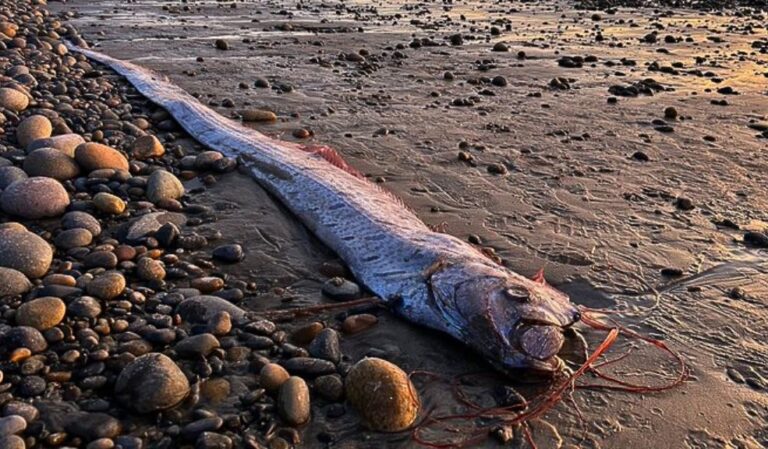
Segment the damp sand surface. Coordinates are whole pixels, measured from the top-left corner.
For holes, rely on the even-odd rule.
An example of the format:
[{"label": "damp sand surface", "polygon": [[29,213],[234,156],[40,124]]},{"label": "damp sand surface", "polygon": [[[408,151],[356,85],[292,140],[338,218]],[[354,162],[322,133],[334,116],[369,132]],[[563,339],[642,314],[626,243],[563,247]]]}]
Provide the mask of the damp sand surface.
[{"label": "damp sand surface", "polygon": [[[609,12],[581,11],[564,2],[343,2],[137,2],[75,0],[51,4],[104,52],[157,70],[228,117],[240,108],[270,109],[279,115],[278,123],[253,126],[265,134],[293,141],[297,128],[312,131],[304,143],[330,145],[354,166],[396,194],[427,223],[459,237],[477,239],[520,274],[531,275],[544,267],[549,282],[570,293],[575,303],[623,312],[614,317],[623,325],[660,339],[684,356],[692,369],[691,380],[675,390],[654,395],[579,390],[531,426],[540,447],[625,448],[755,448],[768,447],[768,251],[743,244],[743,232],[768,230],[768,139],[761,135],[768,125],[768,20],[758,12],[628,9]],[[247,249],[246,262],[224,269],[263,286],[263,293],[246,300],[252,310],[322,303],[320,265],[335,256],[255,183],[241,175],[227,177],[197,197],[221,210],[221,219],[212,226]],[[343,339],[344,351],[354,359],[367,355],[385,356],[408,371],[424,370],[450,375],[481,371],[488,373],[464,386],[481,403],[491,405],[493,388],[508,382],[454,341],[381,312],[377,327]],[[339,417],[321,401],[315,401],[312,423],[304,427],[302,447],[368,447],[417,447],[408,434],[377,434],[364,430],[352,410]],[[609,357],[637,350],[606,371],[632,382],[661,383],[675,370],[663,354],[632,341],[620,340]],[[446,383],[415,378],[426,408],[437,414],[463,412]],[[579,325],[589,344],[596,346],[605,335]],[[533,398],[543,387],[512,381],[518,389]],[[633,85],[646,92],[635,97],[618,95]],[[270,88],[254,87],[257,77],[269,80]],[[226,40],[230,50],[217,50],[215,40]],[[577,363],[579,350],[563,355]],[[230,399],[209,406],[225,410]],[[501,41],[509,51],[491,51]],[[477,447],[497,447],[491,439]],[[672,106],[677,118],[664,114]]]}]

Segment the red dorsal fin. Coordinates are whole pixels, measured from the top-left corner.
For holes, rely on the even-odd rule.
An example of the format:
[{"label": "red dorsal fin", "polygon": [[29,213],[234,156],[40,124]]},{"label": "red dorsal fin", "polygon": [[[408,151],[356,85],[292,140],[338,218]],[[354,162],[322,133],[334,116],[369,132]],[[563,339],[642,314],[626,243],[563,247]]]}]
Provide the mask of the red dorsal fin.
[{"label": "red dorsal fin", "polygon": [[544,274],[544,268],[541,268],[532,278],[533,281],[539,283],[546,286],[546,282]]},{"label": "red dorsal fin", "polygon": [[364,178],[364,175],[346,162],[338,152],[332,148],[325,146],[310,146],[304,145],[299,148],[305,151],[318,156],[324,159],[332,165],[349,173],[359,178]]}]

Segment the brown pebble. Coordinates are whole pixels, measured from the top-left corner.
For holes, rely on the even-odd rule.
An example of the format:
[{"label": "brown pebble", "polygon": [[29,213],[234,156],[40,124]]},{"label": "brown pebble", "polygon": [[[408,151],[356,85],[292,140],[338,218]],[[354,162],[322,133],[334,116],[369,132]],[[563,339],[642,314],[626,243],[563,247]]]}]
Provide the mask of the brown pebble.
[{"label": "brown pebble", "polygon": [[369,314],[355,314],[357,315],[352,315],[346,318],[342,324],[342,331],[348,334],[354,334],[365,330],[373,326],[378,322],[378,318],[376,316]]}]

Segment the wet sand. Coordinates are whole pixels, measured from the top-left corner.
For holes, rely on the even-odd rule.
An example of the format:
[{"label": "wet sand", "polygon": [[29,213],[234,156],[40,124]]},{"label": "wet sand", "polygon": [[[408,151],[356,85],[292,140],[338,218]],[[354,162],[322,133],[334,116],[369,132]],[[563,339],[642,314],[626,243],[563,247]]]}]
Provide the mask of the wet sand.
[{"label": "wet sand", "polygon": [[[477,237],[516,271],[530,276],[543,266],[550,282],[571,293],[574,303],[619,309],[621,323],[664,340],[688,359],[694,374],[690,382],[669,393],[643,395],[578,391],[572,396],[583,416],[566,400],[534,427],[543,447],[557,447],[558,440],[583,448],[756,448],[768,445],[768,343],[768,265],[765,251],[742,243],[743,231],[768,229],[768,141],[758,128],[768,120],[768,59],[764,15],[707,14],[686,10],[621,9],[614,14],[579,11],[562,2],[496,4],[476,1],[447,4],[350,2],[346,4],[259,2],[236,3],[196,2],[165,7],[166,2],[73,2],[51,4],[52,10],[76,12],[70,21],[105,53],[137,62],[163,73],[189,91],[218,104],[230,98],[235,108],[216,108],[226,116],[243,107],[271,108],[281,118],[277,124],[258,126],[259,131],[291,141],[295,128],[311,129],[311,142],[332,145],[353,165],[397,194],[426,221],[462,238]],[[223,211],[214,226],[246,247],[248,261],[228,269],[261,286],[264,293],[247,299],[253,310],[321,301],[319,265],[334,256],[248,178],[233,175],[202,194]],[[382,354],[404,368],[456,374],[488,368],[452,341],[384,314],[375,329],[343,340],[346,355]],[[333,420],[318,404],[301,447],[325,447],[315,435],[329,432],[340,447],[415,447],[407,435],[375,435],[360,428],[352,412]],[[672,368],[659,353],[643,349],[613,370],[627,378],[653,381]],[[633,84],[651,77],[665,90],[608,103],[610,86]],[[460,410],[443,384],[420,385],[426,404],[443,412]],[[558,64],[563,56],[594,56],[575,69]],[[589,342],[597,343],[603,335],[581,326]],[[273,88],[254,88],[256,77],[268,78]],[[490,164],[503,164],[507,174],[490,174]],[[216,50],[215,39],[227,40],[230,50]],[[504,87],[487,82],[498,75],[507,79]],[[496,42],[505,42],[509,52],[491,51]],[[676,120],[663,117],[670,106],[679,112]],[[461,46],[449,43],[455,33],[463,34]],[[612,353],[620,354],[633,342],[622,342]],[[474,163],[458,160],[459,151],[472,156]],[[722,225],[724,219],[739,225],[739,229]],[[275,294],[273,287],[287,288],[289,293]],[[730,86],[738,95],[718,93]],[[644,37],[657,30],[658,42]],[[349,53],[368,52],[362,60]],[[502,380],[491,377],[488,388]]]}]

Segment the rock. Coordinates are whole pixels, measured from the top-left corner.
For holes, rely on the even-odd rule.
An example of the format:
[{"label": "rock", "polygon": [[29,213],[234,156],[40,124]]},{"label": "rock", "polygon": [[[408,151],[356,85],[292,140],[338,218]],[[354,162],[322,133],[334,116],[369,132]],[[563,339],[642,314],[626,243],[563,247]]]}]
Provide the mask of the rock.
[{"label": "rock", "polygon": [[31,152],[25,159],[23,166],[25,172],[30,176],[49,177],[61,181],[71,179],[77,177],[81,170],[75,161],[64,153],[54,148],[42,148]]},{"label": "rock", "polygon": [[78,146],[85,143],[85,141],[79,134],[63,134],[51,137],[39,139],[32,142],[27,148],[28,153],[41,148],[53,148],[61,152],[74,159],[75,155],[75,151]]},{"label": "rock", "polygon": [[341,352],[338,333],[334,329],[326,328],[321,331],[314,339],[308,348],[310,355],[317,358],[324,359],[336,364],[341,360]]},{"label": "rock", "polygon": [[147,198],[154,203],[158,203],[162,201],[173,200],[179,199],[183,196],[185,191],[183,186],[179,179],[171,173],[163,170],[157,170],[151,174],[148,181],[146,190]]},{"label": "rock", "polygon": [[188,381],[184,374],[171,358],[159,353],[150,353],[139,357],[128,364],[121,372],[117,379],[115,386],[115,394],[120,401],[130,408],[139,413],[149,413],[170,408],[178,404],[189,394],[190,386]]},{"label": "rock", "polygon": [[165,148],[157,137],[152,135],[144,135],[146,136],[141,136],[136,139],[131,146],[131,153],[135,159],[142,160],[159,157],[165,155]]},{"label": "rock", "polygon": [[17,270],[10,268],[0,267],[0,298],[11,296],[17,296],[25,293],[31,289],[32,285],[28,278],[24,274]]},{"label": "rock", "polygon": [[224,280],[218,277],[212,276],[206,276],[198,278],[191,280],[190,286],[198,290],[202,293],[211,293],[222,289],[225,285]]},{"label": "rock", "polygon": [[171,212],[157,212],[143,215],[130,223],[125,234],[125,239],[130,242],[138,242],[143,238],[159,230],[165,223],[172,223],[177,226],[183,226],[186,222],[186,218],[183,214]]},{"label": "rock", "polygon": [[85,318],[94,319],[100,316],[102,312],[101,305],[97,299],[87,296],[83,296],[76,299],[69,303],[67,307],[67,311],[70,316]]},{"label": "rock", "polygon": [[15,89],[7,88],[0,88],[0,107],[7,109],[14,112],[20,112],[26,109],[29,104],[29,97],[25,94]]},{"label": "rock", "polygon": [[277,116],[274,112],[266,110],[250,109],[239,111],[239,114],[243,121],[248,122],[273,122],[277,120]]},{"label": "rock", "polygon": [[228,50],[229,46],[228,42],[222,39],[216,39],[214,44],[217,49],[222,50]]},{"label": "rock", "polygon": [[312,342],[325,327],[322,322],[311,322],[292,331],[289,338],[292,343],[300,345],[306,345]]},{"label": "rock", "polygon": [[2,210],[7,213],[29,219],[37,219],[58,216],[64,213],[70,202],[69,196],[63,186],[56,179],[44,177],[35,177],[13,183],[4,190],[0,199]]},{"label": "rock", "polygon": [[378,318],[376,316],[369,314],[355,314],[347,317],[342,324],[342,330],[347,334],[354,334],[370,328],[378,322]]},{"label": "rock", "polygon": [[231,317],[229,313],[225,311],[219,311],[211,317],[207,324],[208,329],[213,335],[218,336],[222,336],[226,335],[230,333],[232,329],[232,324]]},{"label": "rock", "polygon": [[195,449],[231,449],[233,444],[232,439],[228,436],[212,432],[203,432],[197,439],[195,445]]},{"label": "rock", "polygon": [[406,429],[414,422],[418,415],[420,404],[417,391],[409,379],[407,374],[394,364],[378,358],[364,358],[353,366],[346,378],[346,384],[345,391],[348,402],[356,409],[363,419],[364,423],[373,430],[379,431],[394,432]]},{"label": "rock", "polygon": [[294,426],[304,424],[309,420],[310,414],[310,398],[308,386],[302,378],[294,376],[287,379],[280,388],[277,403],[277,408],[280,415],[288,424]]},{"label": "rock", "polygon": [[148,257],[142,257],[137,264],[137,274],[141,279],[149,281],[160,281],[164,279],[167,274],[163,265],[160,261],[154,260]]},{"label": "rock", "polygon": [[32,398],[41,395],[45,391],[47,384],[45,380],[41,377],[32,375],[34,376],[29,376],[23,377],[17,388],[17,395],[28,398]]},{"label": "rock", "polygon": [[32,327],[26,326],[17,326],[7,332],[3,339],[3,343],[7,349],[28,348],[33,354],[47,350],[47,343],[41,332]]},{"label": "rock", "polygon": [[0,418],[0,436],[13,435],[20,433],[27,428],[27,424],[26,420],[22,417],[18,415],[12,415]]},{"label": "rock", "polygon": [[115,195],[104,192],[98,192],[93,198],[94,206],[101,212],[112,215],[118,215],[124,213],[127,204],[121,199]]},{"label": "rock", "polygon": [[322,289],[322,293],[329,298],[339,301],[347,301],[356,299],[360,297],[361,291],[360,287],[355,283],[339,277],[335,277],[330,279],[323,284]]},{"label": "rock", "polygon": [[80,228],[72,228],[74,229],[65,230],[57,235],[54,241],[56,247],[63,250],[67,250],[78,247],[84,247],[88,245],[92,242],[92,233],[86,229]]},{"label": "rock", "polygon": [[191,336],[184,339],[175,345],[174,349],[182,358],[192,358],[201,356],[206,357],[215,349],[220,347],[220,344],[217,338],[213,335],[209,333],[204,333],[197,335]]},{"label": "rock", "polygon": [[53,130],[52,124],[48,118],[42,115],[33,115],[26,118],[20,122],[16,130],[16,138],[21,148],[26,149],[32,142],[36,140],[50,137]]},{"label": "rock", "polygon": [[49,329],[57,325],[63,320],[67,310],[67,306],[61,299],[54,297],[41,297],[22,304],[16,311],[16,323],[21,326],[29,326],[41,331]]},{"label": "rock", "polygon": [[2,229],[0,232],[0,266],[14,269],[22,273],[32,280],[43,276],[48,270],[53,258],[53,251],[46,241],[31,232],[12,229]]},{"label": "rock", "polygon": [[503,42],[498,42],[493,46],[492,50],[498,52],[505,52],[509,51],[509,49],[507,45]]},{"label": "rock", "polygon": [[61,220],[61,225],[64,230],[81,228],[88,230],[92,236],[97,236],[101,234],[101,226],[98,220],[88,213],[80,211],[74,211],[64,214]]},{"label": "rock", "polygon": [[222,418],[217,416],[204,418],[192,422],[184,426],[181,431],[181,435],[188,440],[192,440],[199,436],[202,433],[208,431],[215,431],[221,428],[224,422]]},{"label": "rock", "polygon": [[17,167],[13,166],[5,166],[0,168],[0,190],[5,189],[14,182],[24,180],[28,178],[28,176],[25,171]]},{"label": "rock", "polygon": [[246,317],[246,312],[242,309],[224,299],[214,296],[208,296],[203,295],[191,297],[181,302],[176,308],[176,313],[180,315],[183,320],[190,323],[206,323],[216,314],[222,311],[229,313],[232,319],[238,322],[244,321]]},{"label": "rock", "polygon": [[24,440],[18,436],[14,435],[6,435],[4,436],[0,436],[0,448],[5,449],[26,449],[26,445]]},{"label": "rock", "polygon": [[129,171],[129,164],[126,158],[117,150],[101,144],[90,142],[79,145],[75,151],[75,159],[80,166],[87,172],[99,169],[113,169]]},{"label": "rock", "polygon": [[267,363],[261,369],[259,377],[259,382],[261,386],[269,392],[274,392],[278,390],[284,382],[289,379],[290,375],[283,367],[275,363]]},{"label": "rock", "polygon": [[223,154],[217,151],[204,151],[196,156],[194,163],[194,168],[201,170],[206,170],[211,169],[214,165],[218,161],[224,158]]},{"label": "rock", "polygon": [[115,271],[100,274],[86,285],[86,291],[91,295],[104,300],[110,300],[115,298],[121,294],[125,289],[126,285],[126,281],[122,274]]},{"label": "rock", "polygon": [[289,372],[293,374],[307,376],[316,376],[335,373],[336,369],[335,365],[329,361],[317,358],[307,357],[294,357],[282,362],[283,367]]},{"label": "rock", "polygon": [[119,420],[105,413],[97,413],[75,412],[66,421],[65,428],[66,432],[79,437],[87,441],[91,441],[103,438],[114,438],[122,432],[122,426]]},{"label": "rock", "polygon": [[344,395],[344,384],[340,375],[336,374],[319,376],[314,382],[314,386],[317,393],[324,398],[331,401],[340,401]]},{"label": "rock", "polygon": [[245,257],[243,249],[241,245],[237,244],[230,244],[226,245],[222,245],[214,249],[212,255],[214,259],[227,263],[234,263],[242,261]]},{"label": "rock", "polygon": [[764,233],[755,231],[749,231],[744,234],[743,239],[745,243],[754,247],[761,248],[768,248],[768,233]]}]

